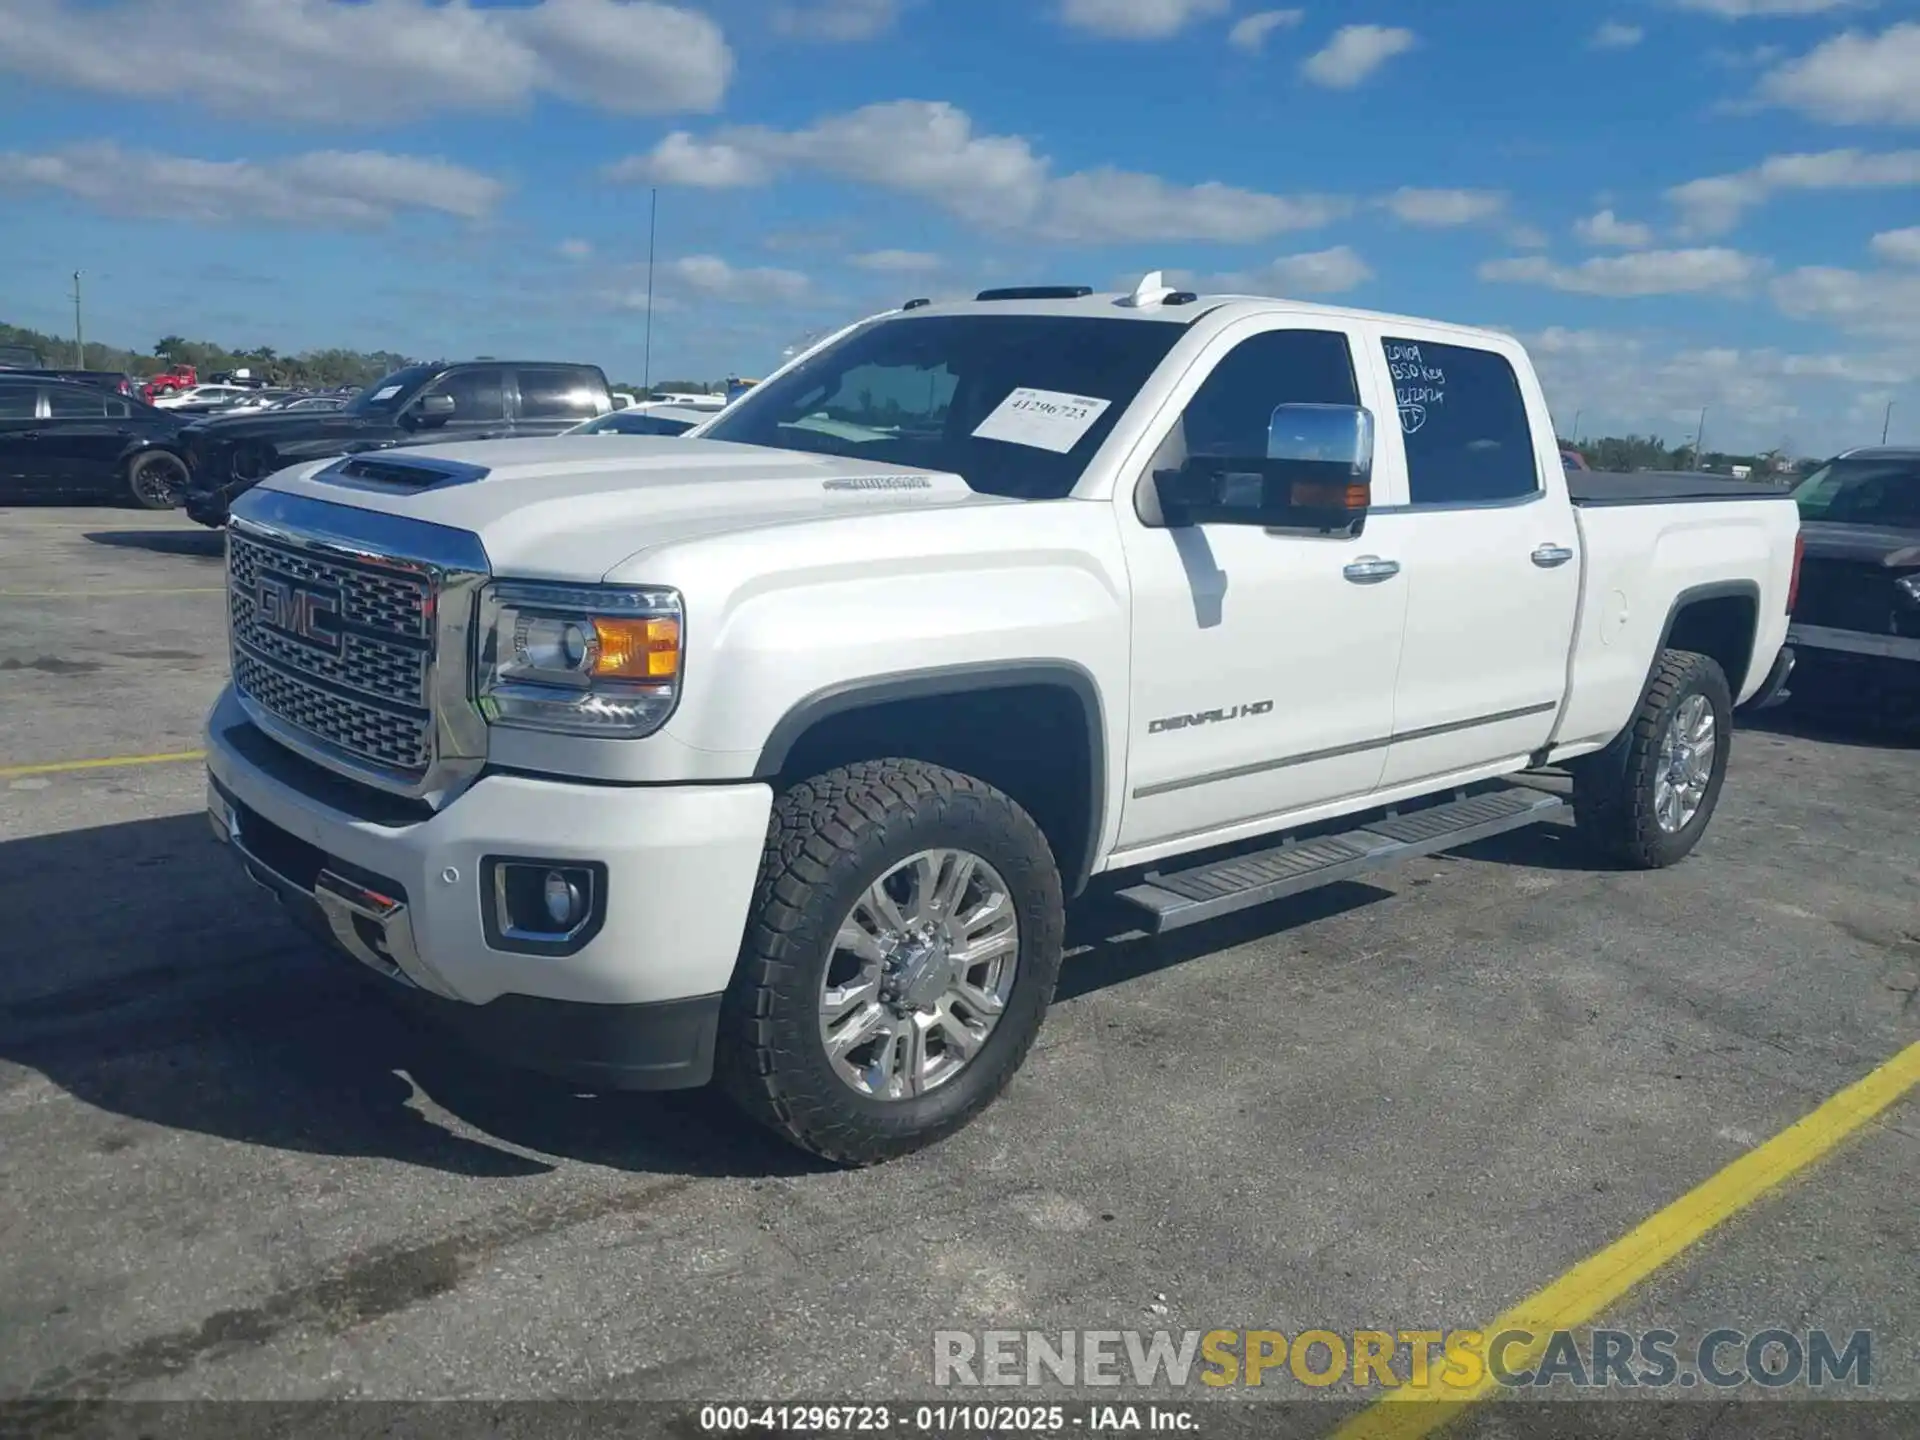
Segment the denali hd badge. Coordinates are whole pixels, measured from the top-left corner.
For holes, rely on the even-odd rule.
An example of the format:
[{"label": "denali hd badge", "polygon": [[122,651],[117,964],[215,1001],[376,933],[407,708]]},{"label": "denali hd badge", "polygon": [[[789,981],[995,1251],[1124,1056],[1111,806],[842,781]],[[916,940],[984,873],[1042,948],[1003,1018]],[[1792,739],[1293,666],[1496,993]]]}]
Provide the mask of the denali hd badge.
[{"label": "denali hd badge", "polygon": [[1274,709],[1274,701],[1268,700],[1157,719],[1149,722],[1148,734],[1154,734],[1268,714]]}]

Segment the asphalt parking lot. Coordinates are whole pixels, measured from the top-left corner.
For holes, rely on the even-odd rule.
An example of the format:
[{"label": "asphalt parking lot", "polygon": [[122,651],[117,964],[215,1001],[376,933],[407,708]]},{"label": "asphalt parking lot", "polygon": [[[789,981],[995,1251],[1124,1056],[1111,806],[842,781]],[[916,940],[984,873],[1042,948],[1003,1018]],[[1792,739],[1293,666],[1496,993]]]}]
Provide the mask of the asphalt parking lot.
[{"label": "asphalt parking lot", "polygon": [[[1716,825],[1695,858],[1661,874],[1597,872],[1558,827],[1517,835],[1160,940],[1106,940],[1093,910],[1036,1053],[1007,1096],[966,1132],[921,1156],[863,1173],[826,1170],[741,1125],[706,1095],[592,1096],[472,1060],[385,1009],[349,963],[312,951],[208,837],[201,770],[191,759],[61,770],[64,762],[188,753],[225,673],[220,539],[177,516],[36,507],[0,516],[0,1391],[11,1398],[876,1398],[929,1395],[936,1329],[1451,1328],[1488,1322],[1920,1038],[1920,743],[1766,723],[1741,733]],[[1872,1330],[1874,1393],[1920,1401],[1920,1103],[1910,1094],[1820,1162],[1716,1229],[1599,1318],[1619,1328]]]}]

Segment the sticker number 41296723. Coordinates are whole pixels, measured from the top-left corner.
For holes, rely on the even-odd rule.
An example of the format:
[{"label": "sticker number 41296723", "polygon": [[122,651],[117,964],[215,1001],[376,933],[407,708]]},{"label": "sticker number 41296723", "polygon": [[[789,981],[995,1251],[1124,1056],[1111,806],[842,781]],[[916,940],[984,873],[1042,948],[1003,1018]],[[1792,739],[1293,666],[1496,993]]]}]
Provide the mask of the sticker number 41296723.
[{"label": "sticker number 41296723", "polygon": [[1109,407],[1109,400],[1025,387],[1015,388],[973,431],[974,436],[1063,453],[1070,451]]}]

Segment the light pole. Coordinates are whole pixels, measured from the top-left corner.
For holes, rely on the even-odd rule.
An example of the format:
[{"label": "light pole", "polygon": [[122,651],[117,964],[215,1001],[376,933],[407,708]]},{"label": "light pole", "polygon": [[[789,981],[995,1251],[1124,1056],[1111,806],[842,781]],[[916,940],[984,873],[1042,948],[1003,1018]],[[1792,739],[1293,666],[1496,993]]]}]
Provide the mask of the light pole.
[{"label": "light pole", "polygon": [[1894,402],[1888,401],[1883,421],[1882,446],[1886,445],[1890,428],[1890,420]]},{"label": "light pole", "polygon": [[643,364],[643,392],[650,394],[651,334],[653,322],[653,300],[656,226],[657,222],[657,187],[650,191],[649,243],[644,357]]},{"label": "light pole", "polygon": [[1575,414],[1570,434],[1568,438],[1575,445],[1579,445],[1580,421],[1583,414],[1583,409],[1577,409]]},{"label": "light pole", "polygon": [[1703,405],[1697,430],[1694,451],[1695,471],[1702,471],[1706,469],[1704,455],[1704,428],[1707,411],[1707,407]]},{"label": "light pole", "polygon": [[76,368],[86,369],[82,315],[82,272],[77,270],[72,274],[73,286],[71,297],[74,307],[76,346]]}]

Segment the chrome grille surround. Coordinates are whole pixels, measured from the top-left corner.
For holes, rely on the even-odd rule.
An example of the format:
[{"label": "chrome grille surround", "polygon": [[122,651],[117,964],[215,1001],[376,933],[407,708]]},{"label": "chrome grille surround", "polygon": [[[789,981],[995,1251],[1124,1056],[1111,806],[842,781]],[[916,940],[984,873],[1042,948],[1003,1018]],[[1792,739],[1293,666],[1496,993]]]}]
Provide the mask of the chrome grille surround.
[{"label": "chrome grille surround", "polygon": [[491,570],[479,538],[467,532],[273,490],[254,489],[240,499],[228,526],[227,566],[230,651],[235,692],[255,725],[282,745],[353,779],[438,806],[477,775],[485,760],[487,729],[469,694],[476,602]]}]

